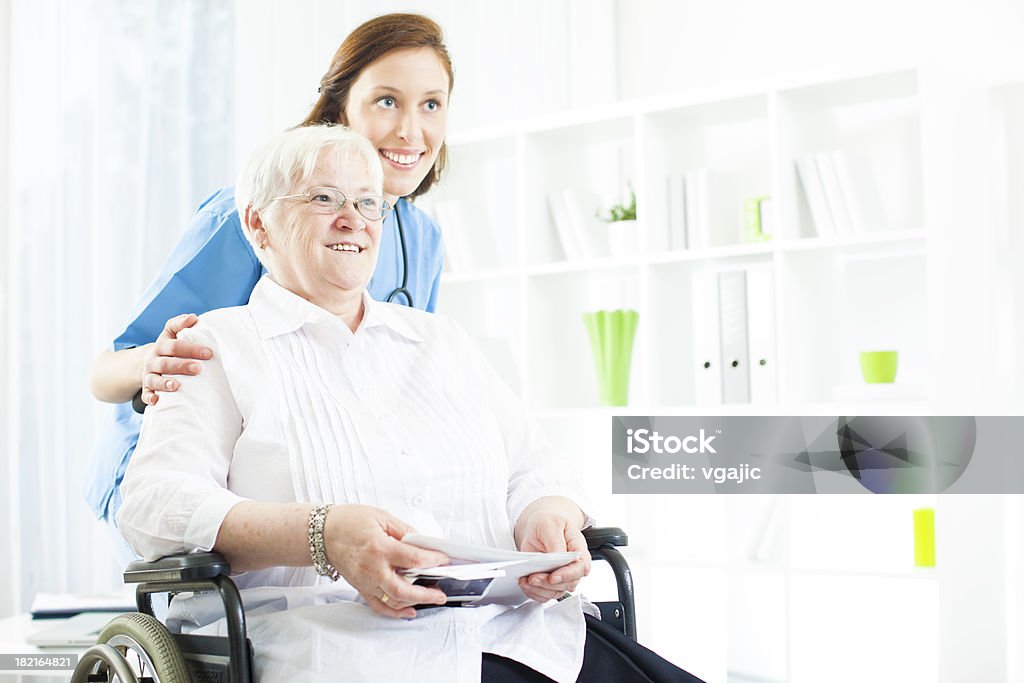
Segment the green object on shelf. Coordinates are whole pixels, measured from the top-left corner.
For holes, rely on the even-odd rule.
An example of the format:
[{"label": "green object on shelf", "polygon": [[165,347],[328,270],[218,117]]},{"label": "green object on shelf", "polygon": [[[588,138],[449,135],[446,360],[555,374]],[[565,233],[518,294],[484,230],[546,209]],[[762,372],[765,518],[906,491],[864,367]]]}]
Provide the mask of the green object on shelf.
[{"label": "green object on shelf", "polygon": [[772,239],[772,231],[770,221],[770,209],[771,195],[762,195],[745,199],[743,206],[743,217],[744,225],[743,240],[748,243],[753,243],[766,241]]},{"label": "green object on shelf", "polygon": [[913,510],[914,538],[914,563],[916,567],[936,567],[935,539],[935,520],[933,507]]},{"label": "green object on shelf", "polygon": [[628,402],[629,383],[632,349],[639,316],[636,310],[614,310],[583,313],[583,319],[592,347],[599,388],[601,404],[605,406],[625,406]]},{"label": "green object on shelf", "polygon": [[860,366],[863,378],[868,383],[893,383],[896,377],[898,362],[898,351],[865,351],[860,353]]}]

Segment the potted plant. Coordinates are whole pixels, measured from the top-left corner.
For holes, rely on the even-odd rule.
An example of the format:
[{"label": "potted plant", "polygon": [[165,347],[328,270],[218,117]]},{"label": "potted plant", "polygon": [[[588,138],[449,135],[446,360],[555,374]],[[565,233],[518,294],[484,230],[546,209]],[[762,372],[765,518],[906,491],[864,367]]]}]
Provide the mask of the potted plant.
[{"label": "potted plant", "polygon": [[629,186],[629,203],[618,203],[611,206],[606,214],[598,213],[598,218],[607,224],[609,246],[612,257],[617,257],[633,255],[638,251],[638,245],[639,236],[637,228],[636,211],[636,195],[631,186]]}]

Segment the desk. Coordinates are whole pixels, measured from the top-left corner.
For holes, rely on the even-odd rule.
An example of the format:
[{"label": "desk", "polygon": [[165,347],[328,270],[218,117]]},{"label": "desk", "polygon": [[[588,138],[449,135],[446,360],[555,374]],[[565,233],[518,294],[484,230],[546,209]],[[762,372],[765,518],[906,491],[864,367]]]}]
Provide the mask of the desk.
[{"label": "desk", "polygon": [[[26,614],[0,619],[0,655],[18,654],[48,656],[59,656],[63,654],[79,655],[87,649],[83,647],[52,647],[42,648],[27,644],[26,640],[31,635],[39,631],[59,624],[67,620],[57,619],[32,620],[31,615]],[[0,670],[0,679],[5,683],[20,681],[27,683],[66,683],[70,678],[71,670],[24,671]]]}]

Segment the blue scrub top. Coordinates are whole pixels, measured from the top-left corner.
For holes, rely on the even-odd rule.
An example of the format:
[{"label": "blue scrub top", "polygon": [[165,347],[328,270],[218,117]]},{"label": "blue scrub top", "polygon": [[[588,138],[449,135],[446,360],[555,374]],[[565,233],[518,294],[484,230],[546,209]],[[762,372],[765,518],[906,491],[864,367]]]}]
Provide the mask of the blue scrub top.
[{"label": "blue scrub top", "polygon": [[[154,342],[169,318],[184,313],[201,314],[214,309],[247,304],[252,290],[264,271],[243,231],[235,204],[234,187],[218,190],[201,204],[191,224],[132,314],[126,327],[114,340],[113,349],[117,351]],[[435,310],[442,266],[441,234],[437,224],[425,213],[404,199],[399,199],[396,207],[383,224],[376,270],[368,286],[371,297],[383,301],[402,282],[403,265],[396,220],[400,219],[404,233],[409,265],[407,289],[412,295],[415,307],[431,312]],[[87,501],[97,516],[112,520],[121,504],[119,486],[137,442],[142,420],[129,403],[116,405],[107,423],[102,426],[89,468],[85,493]],[[392,301],[406,305],[405,297],[399,296]]]}]

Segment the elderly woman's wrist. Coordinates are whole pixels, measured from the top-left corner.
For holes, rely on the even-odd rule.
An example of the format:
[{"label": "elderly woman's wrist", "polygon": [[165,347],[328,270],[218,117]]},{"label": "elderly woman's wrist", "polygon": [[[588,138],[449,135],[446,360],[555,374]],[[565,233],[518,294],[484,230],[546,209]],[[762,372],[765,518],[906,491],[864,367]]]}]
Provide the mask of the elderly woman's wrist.
[{"label": "elderly woman's wrist", "polygon": [[310,512],[308,524],[308,537],[310,554],[313,567],[319,575],[327,577],[336,582],[340,577],[340,572],[332,565],[327,557],[324,531],[327,515],[333,506],[327,504],[315,506]]}]

